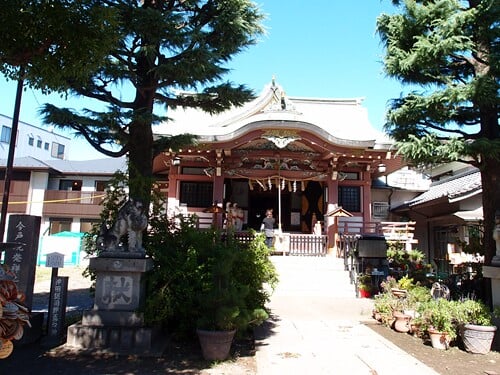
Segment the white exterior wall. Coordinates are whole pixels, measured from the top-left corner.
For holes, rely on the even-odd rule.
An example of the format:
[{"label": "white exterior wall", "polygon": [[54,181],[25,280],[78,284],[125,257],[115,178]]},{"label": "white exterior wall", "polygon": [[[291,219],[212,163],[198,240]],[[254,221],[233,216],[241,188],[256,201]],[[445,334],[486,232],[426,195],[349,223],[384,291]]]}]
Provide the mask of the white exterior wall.
[{"label": "white exterior wall", "polygon": [[[65,146],[64,159],[66,159],[69,152],[70,138],[60,135],[42,128],[38,127],[19,121],[18,126],[18,132],[16,140],[15,157],[21,157],[30,156],[40,160],[59,159],[52,156],[52,148],[54,142]],[[0,159],[8,159],[9,143],[4,142],[0,142]],[[12,128],[12,118],[0,114],[0,132],[3,126]],[[29,145],[29,137],[33,138],[33,145]],[[40,147],[38,147],[38,141],[42,141]],[[46,144],[48,144],[48,150],[44,149]]]},{"label": "white exterior wall", "polygon": [[48,172],[31,172],[30,183],[29,191],[28,196],[27,214],[37,216],[42,216],[43,212],[44,198],[45,191],[48,183]]}]

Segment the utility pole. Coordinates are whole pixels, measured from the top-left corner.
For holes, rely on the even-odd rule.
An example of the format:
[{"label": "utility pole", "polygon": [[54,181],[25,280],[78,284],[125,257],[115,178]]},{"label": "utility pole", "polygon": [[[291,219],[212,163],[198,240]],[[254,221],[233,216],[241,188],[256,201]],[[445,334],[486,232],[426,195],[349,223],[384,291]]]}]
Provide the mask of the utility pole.
[{"label": "utility pole", "polygon": [[13,167],[18,127],[22,93],[24,82],[23,75],[24,77],[24,69],[21,67],[20,77],[18,80],[12,125],[7,163],[5,171],[4,189],[1,209],[0,224],[0,242],[4,242],[4,236],[6,224],[9,198]]}]

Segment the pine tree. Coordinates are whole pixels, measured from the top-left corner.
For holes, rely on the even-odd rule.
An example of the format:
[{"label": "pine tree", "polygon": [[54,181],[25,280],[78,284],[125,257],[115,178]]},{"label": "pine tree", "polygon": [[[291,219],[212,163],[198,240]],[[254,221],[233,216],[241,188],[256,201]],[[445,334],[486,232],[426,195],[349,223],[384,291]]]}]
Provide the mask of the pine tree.
[{"label": "pine tree", "polygon": [[495,251],[495,243],[492,237],[495,213],[500,213],[500,130],[498,119],[499,100],[500,10],[500,0],[471,0],[467,1],[449,0],[392,0],[401,12],[394,14],[382,14],[377,21],[377,29],[386,50],[384,65],[387,75],[411,86],[412,92],[392,101],[387,116],[386,130],[398,143],[399,149],[405,158],[419,164],[462,161],[479,168],[481,173],[485,232],[484,241],[486,264],[490,263]]},{"label": "pine tree", "polygon": [[[249,0],[145,0],[141,1],[119,0],[86,0],[88,4],[100,7],[111,14],[116,25],[112,32],[119,37],[85,81],[65,77],[64,84],[67,94],[91,99],[97,105],[91,109],[78,109],[60,108],[46,103],[40,111],[45,124],[74,130],[76,134],[84,137],[93,147],[107,156],[116,157],[127,155],[129,160],[130,195],[149,202],[152,181],[153,159],[159,152],[193,141],[193,136],[188,135],[170,138],[153,136],[153,125],[168,120],[168,110],[178,107],[196,107],[213,114],[244,103],[254,95],[246,86],[223,81],[223,76],[229,71],[225,66],[235,54],[256,42],[256,38],[264,32],[261,23],[263,16],[257,6]],[[72,3],[61,0],[41,3]],[[158,115],[167,112],[166,116]],[[105,23],[98,26],[106,27]]]},{"label": "pine tree", "polygon": [[8,0],[2,2],[0,16],[0,29],[2,37],[0,41],[0,71],[7,79],[22,80],[26,86],[40,90],[45,93],[54,92],[64,93],[72,84],[87,82],[91,73],[99,67],[109,50],[119,39],[116,11],[93,0],[57,1],[35,0]]}]

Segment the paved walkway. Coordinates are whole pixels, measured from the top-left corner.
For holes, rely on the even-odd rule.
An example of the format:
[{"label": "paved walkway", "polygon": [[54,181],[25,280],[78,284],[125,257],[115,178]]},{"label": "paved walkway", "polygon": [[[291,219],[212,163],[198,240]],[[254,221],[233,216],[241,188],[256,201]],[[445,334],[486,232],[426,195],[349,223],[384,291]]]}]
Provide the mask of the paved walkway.
[{"label": "paved walkway", "polygon": [[280,256],[272,258],[280,275],[280,283],[273,295],[269,306],[272,312],[272,319],[257,330],[257,362],[259,375],[290,374],[316,374],[383,375],[387,374],[424,375],[436,375],[437,373],[361,323],[362,321],[371,319],[373,300],[355,298],[354,289],[344,268],[342,260],[332,256],[322,257],[303,257]]}]

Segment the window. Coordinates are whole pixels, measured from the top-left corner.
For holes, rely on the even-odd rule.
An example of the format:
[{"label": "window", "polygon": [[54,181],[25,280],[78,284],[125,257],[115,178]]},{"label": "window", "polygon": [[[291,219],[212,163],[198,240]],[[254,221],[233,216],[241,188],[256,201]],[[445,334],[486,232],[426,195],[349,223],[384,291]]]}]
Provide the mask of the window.
[{"label": "window", "polygon": [[355,172],[346,172],[344,173],[345,177],[344,180],[359,180],[359,173]]},{"label": "window", "polygon": [[43,144],[42,140],[38,139],[40,140],[37,140],[37,148],[41,148],[42,146],[42,142]]},{"label": "window", "polygon": [[30,136],[29,135],[28,142],[29,146],[33,146],[34,144],[34,137]]},{"label": "window", "polygon": [[182,174],[189,175],[205,175],[205,170],[208,168],[198,167],[183,167],[182,170]]},{"label": "window", "polygon": [[86,233],[84,232],[90,232],[92,229],[93,225],[98,223],[101,221],[98,219],[81,219],[80,222],[80,232]]},{"label": "window", "polygon": [[46,142],[44,144],[44,149],[48,151],[49,149],[49,144],[50,143]]},{"label": "window", "polygon": [[11,128],[7,126],[2,126],[0,138],[0,142],[5,143],[10,143],[11,135]]},{"label": "window", "polygon": [[49,230],[49,235],[52,235],[60,232],[67,231],[71,231],[71,228],[72,220],[67,218],[50,218],[49,221],[50,221]]},{"label": "window", "polygon": [[338,196],[339,206],[348,211],[353,212],[360,212],[361,210],[360,194],[361,190],[359,186],[340,186],[338,189]]},{"label": "window", "polygon": [[185,204],[189,207],[208,207],[212,205],[213,201],[213,186],[212,182],[187,182],[183,181],[180,185],[180,203]]},{"label": "window", "polygon": [[59,190],[68,191],[81,191],[82,185],[82,180],[60,180],[59,183]]},{"label": "window", "polygon": [[373,202],[372,205],[372,214],[373,218],[380,219],[386,219],[389,215],[389,204],[386,202]]},{"label": "window", "polygon": [[95,180],[95,191],[101,192],[105,191],[106,186],[108,185],[108,181]]},{"label": "window", "polygon": [[56,158],[63,159],[64,159],[65,146],[56,142],[53,142],[52,145],[52,149],[51,156]]}]

